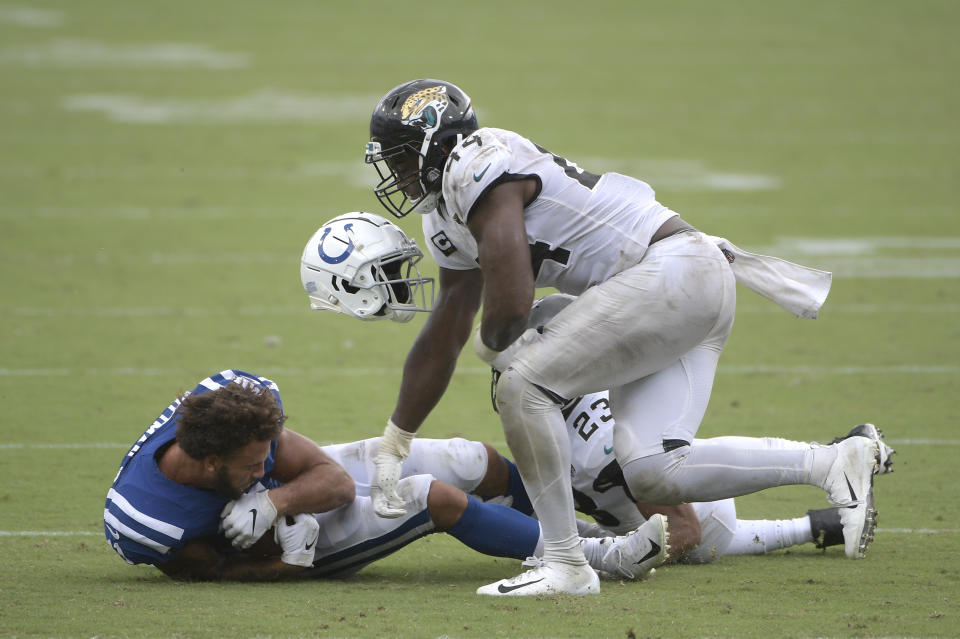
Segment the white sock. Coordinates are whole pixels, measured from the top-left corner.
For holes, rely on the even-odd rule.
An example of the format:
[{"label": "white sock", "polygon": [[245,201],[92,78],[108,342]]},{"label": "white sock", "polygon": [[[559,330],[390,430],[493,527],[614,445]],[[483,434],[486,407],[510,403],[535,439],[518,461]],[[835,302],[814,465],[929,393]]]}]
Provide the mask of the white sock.
[{"label": "white sock", "polygon": [[737,528],[731,541],[722,554],[731,555],[765,554],[772,551],[806,543],[813,542],[809,516],[785,520],[737,520]]},{"label": "white sock", "polygon": [[576,565],[586,564],[577,530],[570,476],[571,455],[565,420],[558,406],[514,370],[509,368],[501,377],[498,388],[498,406],[506,438],[534,509],[540,519],[544,560]]},{"label": "white sock", "polygon": [[580,545],[586,559],[590,566],[598,570],[603,570],[602,559],[611,546],[612,540],[611,536],[601,538],[584,538],[580,539]]}]

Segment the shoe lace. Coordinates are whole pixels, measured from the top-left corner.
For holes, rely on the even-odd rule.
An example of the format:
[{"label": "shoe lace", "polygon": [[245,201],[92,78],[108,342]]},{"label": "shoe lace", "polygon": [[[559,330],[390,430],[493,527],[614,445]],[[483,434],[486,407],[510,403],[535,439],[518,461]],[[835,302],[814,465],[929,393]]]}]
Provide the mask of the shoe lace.
[{"label": "shoe lace", "polygon": [[545,565],[543,558],[531,556],[522,562],[522,566],[525,566],[533,568],[537,568],[541,567]]},{"label": "shoe lace", "polygon": [[622,546],[630,536],[635,534],[635,530],[625,535],[616,537],[610,549],[604,555],[602,559],[606,572],[630,579],[637,577],[632,569],[624,563]]}]

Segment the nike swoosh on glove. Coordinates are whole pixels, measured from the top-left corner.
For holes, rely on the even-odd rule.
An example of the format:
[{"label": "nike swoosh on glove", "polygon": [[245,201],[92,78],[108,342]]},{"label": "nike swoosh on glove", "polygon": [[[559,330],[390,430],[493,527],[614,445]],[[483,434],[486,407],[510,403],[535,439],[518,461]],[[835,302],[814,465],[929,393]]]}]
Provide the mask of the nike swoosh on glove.
[{"label": "nike swoosh on glove", "polygon": [[277,511],[265,488],[260,484],[256,484],[251,490],[238,499],[227,503],[221,513],[220,529],[236,548],[243,550],[249,548],[265,534],[274,524],[277,518]]},{"label": "nike swoosh on glove", "polygon": [[313,515],[307,514],[299,514],[294,516],[288,515],[278,520],[274,530],[274,539],[283,551],[281,559],[284,563],[308,568],[312,566],[316,552],[319,535],[319,524]]}]

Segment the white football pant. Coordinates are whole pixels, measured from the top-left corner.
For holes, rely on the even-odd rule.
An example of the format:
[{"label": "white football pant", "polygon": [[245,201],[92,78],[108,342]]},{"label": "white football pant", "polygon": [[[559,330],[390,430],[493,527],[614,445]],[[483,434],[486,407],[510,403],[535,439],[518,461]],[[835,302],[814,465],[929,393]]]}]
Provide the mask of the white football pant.
[{"label": "white football pant", "polygon": [[[432,475],[436,479],[470,493],[481,483],[487,471],[488,457],[486,449],[482,443],[459,438],[443,439],[418,438],[412,439],[409,456],[404,460],[401,469],[401,477],[424,474]],[[376,458],[382,437],[376,437],[348,443],[328,445],[321,447],[329,456],[342,465],[355,482],[357,495],[370,495],[370,482],[375,475]]]},{"label": "white football pant", "polygon": [[[548,549],[555,530],[565,531],[559,540],[565,548],[576,531],[573,521],[567,527],[559,511],[572,510],[568,472],[570,455],[563,416],[557,401],[608,389],[615,423],[614,442],[617,457],[634,497],[648,503],[661,504],[720,500],[783,484],[808,483],[814,458],[811,450],[772,450],[758,439],[754,448],[739,446],[691,446],[708,404],[719,357],[732,329],[736,303],[735,278],[724,255],[706,236],[698,232],[682,232],[652,244],[640,263],[585,291],[546,325],[541,335],[522,350],[501,377],[498,389],[501,417],[510,448],[542,522]],[[830,451],[819,461],[818,468],[828,467],[836,452]],[[547,509],[557,511],[555,526],[547,525]]]}]

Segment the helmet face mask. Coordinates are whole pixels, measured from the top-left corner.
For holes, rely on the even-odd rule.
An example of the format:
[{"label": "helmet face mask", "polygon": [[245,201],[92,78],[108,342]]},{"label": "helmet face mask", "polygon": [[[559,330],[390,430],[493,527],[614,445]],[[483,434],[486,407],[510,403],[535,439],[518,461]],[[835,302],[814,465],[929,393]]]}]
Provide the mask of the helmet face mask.
[{"label": "helmet face mask", "polygon": [[[421,167],[423,159],[410,143],[395,146],[386,151],[382,150],[379,142],[368,142],[365,162],[374,165],[380,179],[374,189],[374,193],[386,209],[398,217],[402,217],[413,210],[418,210],[430,197],[426,195],[421,179]],[[433,206],[422,212],[427,213],[435,207],[435,197]]]},{"label": "helmet face mask", "polygon": [[379,215],[357,212],[339,216],[322,225],[306,244],[301,258],[301,280],[314,310],[327,310],[347,314],[362,320],[390,320],[400,322],[410,321],[416,312],[429,312],[433,299],[433,278],[422,278],[416,266],[423,254],[414,242],[395,225]]},{"label": "helmet face mask", "polygon": [[443,170],[449,151],[462,140],[463,136],[477,129],[478,125],[469,97],[455,85],[439,80],[422,79],[409,82],[394,88],[381,99],[373,113],[370,125],[370,141],[366,147],[365,162],[375,166],[379,176],[379,182],[374,189],[374,193],[387,210],[397,217],[402,217],[413,211],[429,213],[436,207],[441,191]]}]

